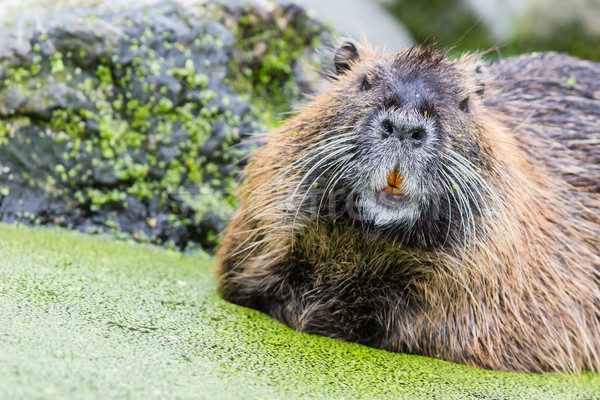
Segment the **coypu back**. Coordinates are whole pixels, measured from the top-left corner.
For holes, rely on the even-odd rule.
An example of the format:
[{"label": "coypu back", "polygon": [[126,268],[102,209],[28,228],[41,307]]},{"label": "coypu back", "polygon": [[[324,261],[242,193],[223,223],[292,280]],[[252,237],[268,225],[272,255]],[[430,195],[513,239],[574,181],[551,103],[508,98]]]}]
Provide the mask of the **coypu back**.
[{"label": "coypu back", "polygon": [[393,351],[411,353],[492,369],[527,372],[600,370],[600,65],[557,54],[517,57],[486,64],[471,56],[449,61],[444,52],[431,48],[412,48],[398,54],[388,54],[369,47],[346,43],[334,55],[335,72],[325,89],[278,129],[270,132],[247,166],[239,193],[241,204],[218,250],[220,294],[229,301],[263,311],[294,329]]},{"label": "coypu back", "polygon": [[492,86],[494,94],[486,96],[486,104],[513,118],[515,123],[506,122],[510,129],[526,129],[532,132],[531,136],[544,140],[545,163],[578,191],[599,193],[600,189],[600,108],[600,68],[597,63],[557,53],[544,53],[534,56],[521,56],[495,62],[488,66],[489,73],[496,77]]}]

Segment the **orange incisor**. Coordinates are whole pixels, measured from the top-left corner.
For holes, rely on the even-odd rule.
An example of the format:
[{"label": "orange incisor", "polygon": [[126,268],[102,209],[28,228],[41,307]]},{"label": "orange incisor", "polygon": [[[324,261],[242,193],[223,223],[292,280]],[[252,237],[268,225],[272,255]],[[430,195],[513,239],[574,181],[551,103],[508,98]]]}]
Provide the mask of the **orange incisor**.
[{"label": "orange incisor", "polygon": [[402,193],[400,187],[403,181],[403,177],[400,174],[398,169],[392,169],[388,176],[388,185],[382,189],[383,192],[388,193],[395,195],[401,195]]}]

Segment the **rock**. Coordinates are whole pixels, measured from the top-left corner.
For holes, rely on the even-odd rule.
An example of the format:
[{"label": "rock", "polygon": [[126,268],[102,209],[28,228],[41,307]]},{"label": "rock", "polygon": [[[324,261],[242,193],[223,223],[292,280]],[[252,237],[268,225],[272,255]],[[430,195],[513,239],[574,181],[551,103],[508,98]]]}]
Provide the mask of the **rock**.
[{"label": "rock", "polygon": [[317,61],[315,47],[330,34],[296,5],[275,6],[261,2],[219,2],[207,4],[163,2],[100,13],[81,8],[53,11],[51,15],[19,14],[0,31],[0,221],[45,225],[58,225],[89,232],[111,232],[138,240],[184,249],[213,248],[217,235],[235,208],[234,183],[250,144],[245,139],[250,132],[264,131],[272,115],[288,109],[310,85],[301,58]]}]

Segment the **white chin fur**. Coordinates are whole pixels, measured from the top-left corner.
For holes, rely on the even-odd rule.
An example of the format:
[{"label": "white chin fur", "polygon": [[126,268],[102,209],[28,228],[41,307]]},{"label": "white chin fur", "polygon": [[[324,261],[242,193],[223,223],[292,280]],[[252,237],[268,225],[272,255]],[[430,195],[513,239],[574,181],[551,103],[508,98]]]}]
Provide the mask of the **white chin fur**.
[{"label": "white chin fur", "polygon": [[391,223],[401,225],[411,225],[417,220],[419,213],[419,209],[418,205],[411,201],[405,201],[400,205],[396,207],[390,207],[380,203],[376,198],[375,193],[371,195],[362,195],[360,201],[360,208],[364,218],[374,222],[375,226],[383,226]]}]

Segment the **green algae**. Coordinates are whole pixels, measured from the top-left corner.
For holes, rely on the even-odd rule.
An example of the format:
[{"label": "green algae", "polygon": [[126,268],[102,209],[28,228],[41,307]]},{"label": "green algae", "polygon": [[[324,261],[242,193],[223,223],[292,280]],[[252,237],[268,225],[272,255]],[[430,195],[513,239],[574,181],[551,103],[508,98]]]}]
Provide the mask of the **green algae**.
[{"label": "green algae", "polygon": [[214,261],[201,257],[63,231],[0,224],[0,382],[4,398],[19,399],[75,398],[246,399],[593,399],[600,398],[600,376],[586,373],[579,376],[523,374],[492,372],[422,357],[391,353],[311,335],[294,332],[263,314],[225,302],[217,295],[213,272]]}]

